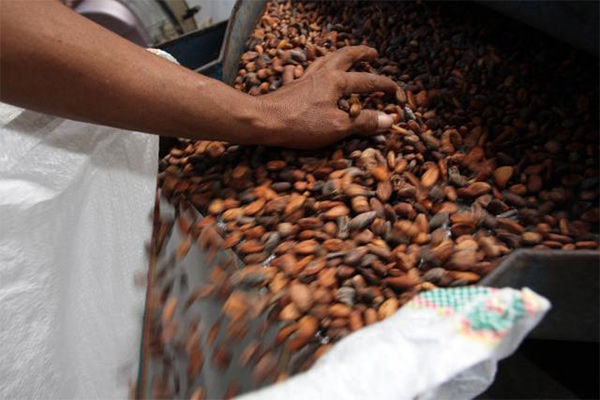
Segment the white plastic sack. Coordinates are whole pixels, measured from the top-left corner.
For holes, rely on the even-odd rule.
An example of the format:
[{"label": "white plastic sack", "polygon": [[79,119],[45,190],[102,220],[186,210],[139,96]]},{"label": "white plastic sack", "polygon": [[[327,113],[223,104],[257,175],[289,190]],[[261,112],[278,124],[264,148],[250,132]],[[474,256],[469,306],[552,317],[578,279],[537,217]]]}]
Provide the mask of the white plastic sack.
[{"label": "white plastic sack", "polygon": [[0,398],[127,398],[129,380],[136,374],[145,290],[134,287],[133,277],[136,271],[146,270],[147,264],[143,241],[151,237],[150,214],[154,206],[159,137],[55,118],[0,103]]},{"label": "white plastic sack", "polygon": [[341,340],[308,371],[279,384],[242,396],[241,400],[364,399],[470,399],[483,392],[493,382],[497,361],[512,354],[529,331],[538,324],[550,307],[549,301],[529,290],[497,289],[478,287],[442,289],[422,293],[390,317],[380,323],[362,329]]}]

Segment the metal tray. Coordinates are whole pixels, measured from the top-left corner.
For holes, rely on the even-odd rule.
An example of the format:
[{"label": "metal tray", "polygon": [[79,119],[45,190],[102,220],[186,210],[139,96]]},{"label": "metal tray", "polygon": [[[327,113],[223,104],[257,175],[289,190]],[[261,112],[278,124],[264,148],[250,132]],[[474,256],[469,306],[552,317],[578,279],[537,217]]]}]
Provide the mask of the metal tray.
[{"label": "metal tray", "polygon": [[[574,252],[518,250],[506,258],[499,267],[479,284],[488,286],[520,288],[526,286],[550,299],[554,307],[541,325],[532,332],[530,337],[588,342],[598,342],[598,278],[600,267],[600,251],[578,251]],[[239,60],[246,42],[265,6],[266,0],[238,1],[234,8],[218,58],[203,65],[196,60],[185,61],[193,70],[213,76],[229,84],[235,79]],[[200,379],[204,381],[209,399],[223,395],[232,377],[238,377],[244,386],[248,382],[246,389],[251,389],[247,370],[231,368],[226,375],[208,366],[211,353],[207,353],[205,365]],[[161,371],[150,362],[148,349],[149,341],[148,332],[144,333],[137,396],[145,398],[151,395],[151,375]],[[195,272],[191,272],[189,285],[205,280],[207,267],[204,256],[201,251],[194,247],[184,260],[185,264],[194,266]],[[170,42],[171,52],[178,54],[174,47],[194,49],[194,57],[201,57],[201,48],[190,43],[201,38],[199,32]],[[170,262],[175,251],[172,244],[177,242],[178,233],[174,231],[174,239],[163,252],[162,259],[150,261],[153,272],[160,263]],[[209,327],[220,309],[219,304],[209,304],[205,308],[197,310]],[[239,354],[240,349],[236,347],[233,355]],[[149,318],[145,315],[145,325]]]}]

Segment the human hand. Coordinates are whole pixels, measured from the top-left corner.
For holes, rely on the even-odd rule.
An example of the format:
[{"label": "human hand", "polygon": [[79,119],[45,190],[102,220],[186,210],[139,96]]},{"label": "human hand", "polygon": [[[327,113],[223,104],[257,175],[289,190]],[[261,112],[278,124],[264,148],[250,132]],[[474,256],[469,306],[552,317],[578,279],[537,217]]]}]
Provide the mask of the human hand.
[{"label": "human hand", "polygon": [[338,101],[342,96],[354,93],[368,93],[380,91],[390,94],[396,93],[397,85],[390,79],[370,73],[358,72],[345,72],[356,62],[374,60],[377,56],[377,50],[366,46],[353,46],[344,48],[314,61],[303,76],[272,93],[259,97],[261,110],[267,121],[265,125],[267,132],[263,140],[265,145],[305,149],[322,147],[336,142],[351,134],[374,135],[385,131],[390,128],[393,122],[392,118],[384,113],[372,110],[362,110],[358,117],[352,118],[337,106]]}]

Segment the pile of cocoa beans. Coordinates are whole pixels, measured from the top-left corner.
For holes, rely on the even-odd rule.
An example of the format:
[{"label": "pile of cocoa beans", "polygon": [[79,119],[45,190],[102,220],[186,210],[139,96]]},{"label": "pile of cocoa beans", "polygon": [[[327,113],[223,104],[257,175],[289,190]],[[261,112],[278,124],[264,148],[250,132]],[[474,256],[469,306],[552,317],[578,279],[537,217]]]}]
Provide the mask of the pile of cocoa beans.
[{"label": "pile of cocoa beans", "polygon": [[[307,368],[334,343],[354,331],[388,317],[420,291],[474,284],[496,267],[505,255],[519,248],[576,250],[598,248],[599,196],[598,61],[471,3],[389,2],[286,2],[269,2],[242,55],[235,88],[253,95],[266,94],[301,76],[315,59],[349,45],[367,44],[379,50],[379,59],[353,68],[390,77],[400,86],[395,97],[380,93],[340,100],[339,106],[355,116],[363,109],[378,109],[393,116],[395,124],[388,133],[373,138],[353,137],[331,147],[309,152],[259,147],[245,147],[219,142],[182,140],[160,163],[160,194],[177,208],[174,218],[156,217],[152,253],[158,258],[174,225],[181,237],[172,258],[157,266],[157,278],[149,314],[153,354],[166,365],[153,384],[153,397],[202,397],[208,394],[195,377],[201,373],[205,358],[226,373],[231,363],[250,368],[257,385],[278,381]],[[192,247],[203,249],[207,265],[193,265],[189,268],[211,268],[209,281],[180,295],[159,280],[183,263]],[[222,315],[214,325],[189,324],[180,318],[192,304],[215,297],[223,301]],[[186,388],[169,372],[164,349],[176,340],[188,365]],[[232,397],[241,387],[233,381],[225,393],[208,393],[209,397]],[[246,339],[254,335],[237,357],[226,346]],[[272,325],[278,329],[273,341],[256,341]],[[228,248],[236,254],[227,261],[216,260]],[[266,316],[257,331],[249,329],[251,321]],[[301,353],[301,362],[286,362]]]}]

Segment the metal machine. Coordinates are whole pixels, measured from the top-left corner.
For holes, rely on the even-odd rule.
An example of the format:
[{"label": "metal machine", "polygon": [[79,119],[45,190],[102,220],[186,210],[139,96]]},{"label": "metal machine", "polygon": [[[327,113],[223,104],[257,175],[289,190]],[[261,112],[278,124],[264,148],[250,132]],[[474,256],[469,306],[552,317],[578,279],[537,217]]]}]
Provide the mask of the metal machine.
[{"label": "metal machine", "polygon": [[[553,349],[566,348],[561,354],[565,363],[578,362],[573,357],[586,353],[597,361],[598,347],[598,321],[600,255],[599,251],[580,251],[576,252],[519,250],[512,254],[491,274],[482,281],[482,285],[497,287],[528,287],[550,299],[554,307],[544,321],[531,335],[537,353],[552,353]],[[174,55],[186,67],[231,84],[235,78],[238,68],[238,63],[248,37],[264,8],[266,0],[237,1],[228,24],[220,24],[204,30],[190,33],[182,37],[165,43],[160,47]],[[489,6],[522,20],[526,20],[533,26],[572,43],[593,54],[598,55],[598,3],[588,2],[573,6],[569,2],[543,3],[546,11],[537,13],[534,21],[531,13],[542,6],[538,3],[528,5],[523,2],[493,2]],[[553,367],[548,370],[545,365],[536,365],[520,353],[514,357],[516,364],[501,364],[497,382],[482,398],[520,398],[532,396],[543,397],[551,393],[564,398],[577,398],[581,395],[572,389],[581,384],[582,378],[566,377]],[[215,373],[213,384],[221,386],[225,384]],[[141,395],[147,394],[148,387],[139,387]],[[528,383],[530,378],[542,383],[536,386]],[[568,349],[576,348],[582,351],[571,353]],[[577,28],[580,35],[571,35]],[[562,26],[557,27],[558,20],[563,21]],[[201,264],[201,254],[197,253],[198,260]],[[526,340],[523,349],[529,346]],[[142,373],[149,371],[142,367]]]},{"label": "metal machine", "polygon": [[73,2],[72,6],[76,12],[129,40],[141,46],[152,46],[173,39],[197,29],[196,23],[193,17],[199,10],[199,6],[190,8],[184,0],[167,0],[147,1],[125,0],[85,0]]}]

